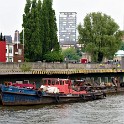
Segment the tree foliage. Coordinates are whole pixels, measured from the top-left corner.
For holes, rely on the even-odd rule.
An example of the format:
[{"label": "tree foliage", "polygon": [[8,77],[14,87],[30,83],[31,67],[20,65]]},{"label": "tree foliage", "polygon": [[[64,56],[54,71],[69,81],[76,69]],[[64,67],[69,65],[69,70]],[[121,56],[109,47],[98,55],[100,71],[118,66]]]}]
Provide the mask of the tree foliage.
[{"label": "tree foliage", "polygon": [[[22,26],[24,29],[24,37],[25,35],[24,40],[25,52],[24,56],[26,61],[29,61],[30,59],[29,55],[30,56],[31,56],[30,51],[31,47],[30,49],[31,43],[31,39],[30,41],[31,33],[30,29],[31,25],[30,20],[29,21],[31,14],[30,10],[31,6],[31,1],[30,0],[26,0],[26,6],[25,4],[24,13],[26,14],[23,14],[23,22]],[[23,38],[22,34],[23,36],[23,32],[22,31],[20,37],[21,37],[20,41],[22,42]]]},{"label": "tree foliage", "polygon": [[124,42],[122,42],[121,45],[120,50],[124,50]]},{"label": "tree foliage", "polygon": [[32,70],[31,69],[31,65],[28,63],[23,63],[25,64],[21,65],[20,69],[25,72],[28,71]]},{"label": "tree foliage", "polygon": [[62,51],[62,53],[65,59],[66,58],[68,60],[77,60],[78,61],[81,57],[81,56],[80,52],[73,47],[69,48],[68,48]]},{"label": "tree foliage", "polygon": [[78,37],[79,43],[83,43],[85,47],[86,52],[90,53],[92,58],[92,61],[99,62],[101,62],[102,61],[104,57],[109,59],[113,57],[115,53],[119,48],[121,44],[122,40],[121,40],[123,33],[123,32],[119,30],[119,26],[114,21],[111,17],[105,14],[98,12],[97,13],[93,12],[94,13],[87,14],[85,18],[84,17],[84,22],[82,26],[81,22],[78,26],[79,38]]},{"label": "tree foliage", "polygon": [[6,37],[2,35],[2,32],[0,35],[0,41],[5,41],[6,39],[4,38]]},{"label": "tree foliage", "polygon": [[43,43],[43,55],[44,55],[51,51],[51,52],[53,51],[57,51],[59,52],[60,47],[58,42],[57,33],[57,26],[56,21],[55,12],[52,8],[52,0],[45,0],[43,1],[42,12],[42,17],[44,26],[43,29],[44,34]]},{"label": "tree foliage", "polygon": [[64,58],[62,54],[61,53],[56,51],[51,51],[53,52],[50,52],[46,54],[45,55],[44,57],[47,62],[63,62]]},{"label": "tree foliage", "polygon": [[[30,61],[41,61],[45,59],[46,54],[51,53],[49,52],[55,51],[59,52],[60,50],[60,48],[57,37],[57,26],[56,21],[55,12],[52,7],[52,0],[43,0],[43,2],[41,2],[41,0],[33,0],[26,0],[26,3],[23,16],[23,22],[22,26],[24,29],[24,37],[25,55],[25,60]],[[24,39],[23,38],[23,32],[21,32],[21,39]],[[22,44],[24,42],[21,40]]]}]

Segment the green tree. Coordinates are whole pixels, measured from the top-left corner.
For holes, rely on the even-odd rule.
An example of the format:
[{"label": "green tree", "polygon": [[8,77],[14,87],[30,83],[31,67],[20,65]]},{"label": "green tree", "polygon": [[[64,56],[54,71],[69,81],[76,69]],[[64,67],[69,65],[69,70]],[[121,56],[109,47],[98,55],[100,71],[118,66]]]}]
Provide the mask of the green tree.
[{"label": "green tree", "polygon": [[66,58],[68,60],[77,60],[77,62],[80,58],[80,54],[76,52],[79,52],[73,47],[69,48],[67,48],[67,49],[62,51],[62,53],[65,59]]},{"label": "green tree", "polygon": [[[23,22],[22,27],[25,29],[22,31],[20,35],[21,39],[20,40],[22,44],[23,42],[23,37],[24,39],[24,49],[25,47],[24,52],[25,61],[30,61],[31,51],[30,53],[31,49],[31,46],[30,48],[31,44],[31,38],[30,40],[31,34],[31,28],[30,30],[31,24],[31,20],[30,22],[31,14],[31,9],[30,11],[31,7],[31,0],[26,0],[26,4],[24,10],[23,18]],[[23,36],[23,32],[24,30],[24,38]]]},{"label": "green tree", "polygon": [[[25,60],[28,61],[35,61],[44,60],[46,54],[49,54],[49,52],[55,51],[59,53],[60,53],[60,48],[59,43],[57,37],[57,26],[56,21],[55,12],[52,7],[52,0],[43,0],[43,4],[41,1],[41,0],[33,0],[26,0],[26,5],[24,11],[23,18],[23,22],[22,27],[24,28],[24,32],[25,54]],[[21,43],[23,43],[22,38],[23,40],[23,32],[21,32]]]},{"label": "green tree", "polygon": [[49,9],[50,7],[49,12],[49,16],[50,14],[49,18],[50,32],[50,41],[51,39],[50,46],[50,50],[57,51],[59,52],[60,48],[57,35],[57,26],[56,21],[55,12],[52,8],[52,0],[50,0],[50,4]]},{"label": "green tree", "polygon": [[64,57],[63,56],[60,52],[55,51],[51,51],[53,52],[50,52],[46,54],[45,55],[44,57],[47,62],[63,62],[64,61]]},{"label": "green tree", "polygon": [[124,50],[124,42],[122,42],[121,45],[120,50]]},{"label": "green tree", "polygon": [[52,2],[54,1],[50,0],[45,0],[43,1],[42,12],[43,28],[43,34],[44,36],[43,41],[43,45],[42,43],[43,47],[43,52],[42,50],[44,57],[46,53],[47,55],[51,50],[51,52],[53,51],[57,51],[59,52],[60,47],[58,42],[57,35],[57,26],[56,21],[55,12],[52,8]]},{"label": "green tree", "polygon": [[115,53],[119,48],[121,44],[122,40],[121,40],[123,33],[123,32],[119,30],[119,26],[114,21],[111,17],[105,14],[98,12],[97,13],[93,12],[94,13],[87,14],[85,18],[84,19],[84,23],[82,26],[81,22],[78,26],[79,38],[79,43],[83,43],[85,47],[86,52],[90,53],[92,58],[92,61],[99,62],[101,62],[102,61],[104,57],[109,58],[107,59],[113,58],[113,57]]},{"label": "green tree", "polygon": [[39,14],[38,10],[41,9],[37,7],[39,7],[36,1],[37,0],[32,0],[31,15],[30,21],[31,21],[32,26],[30,27],[31,33],[32,31],[30,39],[31,40],[31,44],[30,49],[31,47],[30,51],[33,56],[30,56],[30,60],[33,61],[37,61],[41,59],[41,57],[40,57],[42,53],[42,46],[40,36],[41,35],[40,32],[40,27]]},{"label": "green tree", "polygon": [[49,13],[47,7],[48,3],[49,5],[49,0],[45,0],[43,1],[42,10],[42,18],[41,16],[43,23],[42,21],[43,25],[43,30],[42,28],[43,32],[43,45],[42,43],[43,47],[42,54],[44,55],[51,50],[49,48],[50,40],[50,36],[49,31],[50,33],[49,20]]},{"label": "green tree", "polygon": [[38,56],[39,60],[42,60],[43,57],[42,52],[43,44],[42,46],[43,42],[44,35],[43,30],[43,26],[42,13],[42,4],[41,0],[38,0],[37,10],[38,12],[38,18],[39,16],[38,20],[39,28],[38,26],[39,31],[38,35],[39,33],[39,37],[38,38],[40,39],[39,46],[39,52],[38,54],[39,58]]},{"label": "green tree", "polygon": [[[25,60],[28,61],[36,61],[41,60],[42,51],[42,47],[41,30],[41,25],[40,27],[41,22],[40,18],[41,12],[41,5],[42,5],[40,0],[39,0],[37,4],[37,0],[27,0],[27,2],[24,10],[25,14],[23,14],[23,22],[22,26],[24,29],[24,40],[25,46],[24,44],[25,48]],[[22,37],[23,32],[21,32],[21,39],[23,39],[23,35]],[[21,41],[22,43],[22,40]]]}]

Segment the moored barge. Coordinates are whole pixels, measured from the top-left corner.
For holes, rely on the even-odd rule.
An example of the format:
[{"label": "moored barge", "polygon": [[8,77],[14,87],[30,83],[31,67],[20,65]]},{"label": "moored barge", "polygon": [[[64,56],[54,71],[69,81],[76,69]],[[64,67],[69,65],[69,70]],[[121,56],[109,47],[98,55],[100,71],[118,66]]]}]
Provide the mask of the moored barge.
[{"label": "moored barge", "polygon": [[36,89],[35,86],[29,87],[23,84],[22,84],[0,85],[1,97],[0,95],[1,99],[2,105],[31,105],[46,104],[61,103],[76,102],[94,100],[101,99],[106,97],[106,96],[105,92],[101,91],[88,91],[84,89],[82,90],[77,91],[72,88],[72,83],[70,79],[49,78],[44,78],[42,81],[42,84],[40,88]]}]

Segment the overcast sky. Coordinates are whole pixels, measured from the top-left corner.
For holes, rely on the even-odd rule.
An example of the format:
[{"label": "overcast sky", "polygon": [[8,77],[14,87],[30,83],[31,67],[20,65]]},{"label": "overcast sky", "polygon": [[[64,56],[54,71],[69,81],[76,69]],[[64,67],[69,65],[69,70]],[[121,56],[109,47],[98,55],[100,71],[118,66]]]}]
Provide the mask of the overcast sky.
[{"label": "overcast sky", "polygon": [[[53,9],[54,9],[56,13],[57,23],[59,19],[59,12],[77,12],[77,25],[79,22],[83,22],[83,20],[86,15],[87,14],[93,12],[101,12],[106,14],[112,17],[115,21],[120,27],[120,29],[124,29],[124,0],[53,0]],[[26,0],[0,0],[0,32],[2,32],[4,36],[5,35],[11,35],[13,38],[15,30],[17,30],[21,31],[22,27],[21,28],[22,22],[22,16],[24,12],[24,8],[26,3]]]}]

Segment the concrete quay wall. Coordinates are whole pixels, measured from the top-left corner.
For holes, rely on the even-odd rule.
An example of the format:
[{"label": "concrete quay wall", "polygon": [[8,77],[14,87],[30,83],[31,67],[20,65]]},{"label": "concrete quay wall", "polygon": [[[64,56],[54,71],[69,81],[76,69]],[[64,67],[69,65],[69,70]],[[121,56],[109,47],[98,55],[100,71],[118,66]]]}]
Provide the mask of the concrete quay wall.
[{"label": "concrete quay wall", "polygon": [[[70,74],[85,73],[83,74],[88,73],[111,73],[120,72],[124,72],[124,68],[123,70],[120,65],[119,68],[117,65],[113,64],[89,64],[73,63],[47,63],[37,62],[31,63],[31,62],[29,63],[0,63],[0,75],[10,75],[21,74],[19,75],[24,74]],[[22,66],[29,67],[30,67],[30,70],[26,71],[22,70]]]},{"label": "concrete quay wall", "polygon": [[121,70],[121,66],[118,66],[114,64],[89,64],[73,63],[46,63],[42,62],[44,63],[40,62],[30,62],[28,63],[0,63],[0,70],[19,70],[21,71],[22,66],[30,67],[31,70],[42,69],[107,69],[120,68]]}]

